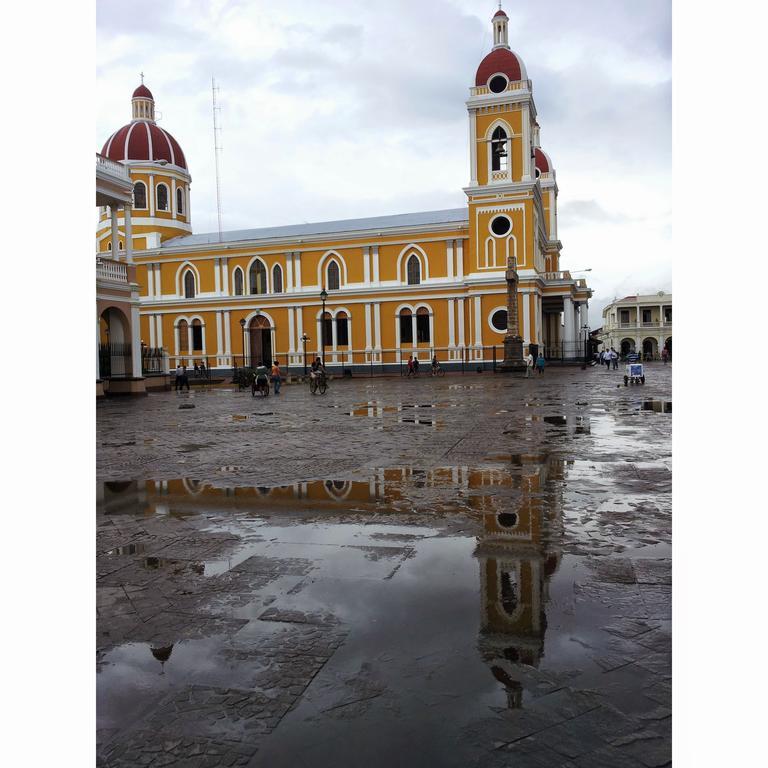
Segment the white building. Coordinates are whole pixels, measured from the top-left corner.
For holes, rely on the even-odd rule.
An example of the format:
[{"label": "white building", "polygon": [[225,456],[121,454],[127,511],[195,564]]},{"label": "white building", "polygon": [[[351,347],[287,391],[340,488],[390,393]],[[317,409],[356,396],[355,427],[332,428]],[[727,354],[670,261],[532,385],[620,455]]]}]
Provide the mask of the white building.
[{"label": "white building", "polygon": [[672,294],[660,291],[655,294],[647,295],[627,296],[608,305],[603,309],[603,327],[599,338],[605,348],[613,347],[624,356],[629,352],[642,352],[644,359],[659,359],[662,350],[666,347],[671,357],[672,350]]}]

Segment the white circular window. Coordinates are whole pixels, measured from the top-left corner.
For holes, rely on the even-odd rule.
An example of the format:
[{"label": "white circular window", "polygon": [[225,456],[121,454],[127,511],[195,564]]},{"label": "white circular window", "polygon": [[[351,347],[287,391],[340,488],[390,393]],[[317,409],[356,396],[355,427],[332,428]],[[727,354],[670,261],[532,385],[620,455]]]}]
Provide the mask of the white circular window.
[{"label": "white circular window", "polygon": [[535,171],[535,178],[538,179],[540,178],[541,174],[541,172],[539,168],[536,168]]},{"label": "white circular window", "polygon": [[498,215],[490,221],[489,229],[494,236],[500,237],[509,233],[512,228],[512,221],[507,215]]},{"label": "white circular window", "polygon": [[489,89],[494,93],[501,93],[506,90],[508,84],[508,80],[503,74],[497,74],[492,76],[488,82]]},{"label": "white circular window", "polygon": [[489,322],[492,329],[498,332],[506,332],[508,323],[508,314],[506,309],[499,308],[492,312],[489,319]]}]

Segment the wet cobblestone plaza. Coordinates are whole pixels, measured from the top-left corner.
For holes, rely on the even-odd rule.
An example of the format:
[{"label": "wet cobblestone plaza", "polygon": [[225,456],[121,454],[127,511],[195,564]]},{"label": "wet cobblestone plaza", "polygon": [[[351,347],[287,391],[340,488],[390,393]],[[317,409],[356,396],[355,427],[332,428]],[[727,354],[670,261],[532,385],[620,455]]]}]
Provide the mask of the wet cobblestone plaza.
[{"label": "wet cobblestone plaza", "polygon": [[97,405],[97,685],[98,763],[102,766],[468,766],[653,768],[671,763],[671,366],[649,364],[645,386],[623,386],[622,370],[553,368],[529,380],[491,373],[431,377],[333,380],[326,396],[312,396],[303,385],[285,385],[280,395],[262,399],[226,386],[102,402]]}]

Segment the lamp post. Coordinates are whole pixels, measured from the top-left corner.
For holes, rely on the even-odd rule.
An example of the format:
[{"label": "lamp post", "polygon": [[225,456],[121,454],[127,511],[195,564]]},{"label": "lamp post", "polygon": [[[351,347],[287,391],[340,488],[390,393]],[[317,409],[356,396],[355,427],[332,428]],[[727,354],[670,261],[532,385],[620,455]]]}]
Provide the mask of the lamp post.
[{"label": "lamp post", "polygon": [[303,344],[304,368],[304,375],[306,378],[307,372],[307,362],[306,349],[306,345],[310,338],[304,333],[300,339]]},{"label": "lamp post", "polygon": [[590,327],[586,323],[582,328],[584,335],[584,360],[582,366],[582,370],[586,369],[588,361],[588,343]]},{"label": "lamp post", "polygon": [[241,327],[242,337],[242,351],[243,367],[245,367],[245,330],[246,320],[242,317],[239,322]]},{"label": "lamp post", "polygon": [[323,286],[320,295],[322,303],[321,326],[322,352],[322,363],[325,367],[325,350],[326,342],[325,319],[325,304],[328,297],[328,293]]}]

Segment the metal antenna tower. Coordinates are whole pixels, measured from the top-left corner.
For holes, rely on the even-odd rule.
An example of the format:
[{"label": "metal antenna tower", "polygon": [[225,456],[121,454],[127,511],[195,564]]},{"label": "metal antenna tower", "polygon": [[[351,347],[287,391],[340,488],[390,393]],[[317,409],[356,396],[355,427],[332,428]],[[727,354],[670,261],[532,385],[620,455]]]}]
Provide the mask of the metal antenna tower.
[{"label": "metal antenna tower", "polygon": [[220,174],[220,160],[221,147],[219,142],[220,136],[220,128],[218,122],[218,113],[221,109],[217,104],[217,91],[220,89],[215,85],[215,80],[212,76],[212,104],[213,120],[214,142],[215,165],[216,181],[216,191],[219,241],[222,241],[222,214],[221,197]]}]

